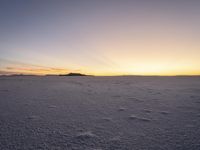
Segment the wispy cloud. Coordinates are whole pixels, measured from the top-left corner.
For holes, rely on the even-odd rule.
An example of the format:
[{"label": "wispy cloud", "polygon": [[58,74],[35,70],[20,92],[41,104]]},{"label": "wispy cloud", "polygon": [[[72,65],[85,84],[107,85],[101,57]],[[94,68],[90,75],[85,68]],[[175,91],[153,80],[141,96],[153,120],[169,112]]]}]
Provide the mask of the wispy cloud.
[{"label": "wispy cloud", "polygon": [[70,72],[70,70],[65,68],[60,68],[50,67],[39,65],[32,64],[16,61],[8,60],[4,59],[0,59],[0,74],[17,74],[15,73],[24,74],[38,74],[42,75],[47,74],[61,74]]}]

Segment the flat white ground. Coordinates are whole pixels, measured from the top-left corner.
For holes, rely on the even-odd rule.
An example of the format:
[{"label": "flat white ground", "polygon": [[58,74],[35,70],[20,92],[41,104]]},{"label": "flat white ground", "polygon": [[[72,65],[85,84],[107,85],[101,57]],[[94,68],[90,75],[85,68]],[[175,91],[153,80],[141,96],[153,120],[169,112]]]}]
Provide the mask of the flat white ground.
[{"label": "flat white ground", "polygon": [[0,77],[0,150],[76,150],[200,150],[200,77],[30,77],[26,77]]}]

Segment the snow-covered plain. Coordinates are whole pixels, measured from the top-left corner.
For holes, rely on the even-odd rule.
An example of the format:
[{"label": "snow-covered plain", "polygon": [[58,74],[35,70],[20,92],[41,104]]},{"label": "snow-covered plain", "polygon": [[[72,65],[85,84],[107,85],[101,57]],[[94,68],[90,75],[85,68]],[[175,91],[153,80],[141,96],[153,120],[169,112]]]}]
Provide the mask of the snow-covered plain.
[{"label": "snow-covered plain", "polygon": [[0,79],[0,150],[200,150],[200,77],[88,77],[62,77],[56,76],[42,77],[22,76],[2,77]]}]

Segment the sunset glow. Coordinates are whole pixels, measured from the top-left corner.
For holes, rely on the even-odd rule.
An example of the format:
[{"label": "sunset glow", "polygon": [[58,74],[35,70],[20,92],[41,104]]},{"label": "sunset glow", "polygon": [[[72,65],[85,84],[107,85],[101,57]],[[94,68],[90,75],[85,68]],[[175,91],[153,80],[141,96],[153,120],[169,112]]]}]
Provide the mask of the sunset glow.
[{"label": "sunset glow", "polygon": [[113,0],[103,1],[58,1],[32,1],[30,0],[26,1],[21,0],[11,3],[7,1],[0,1],[0,8],[0,74],[35,74],[39,75],[52,74],[63,74],[71,72],[77,72],[94,75],[190,75],[200,75],[200,14],[200,1],[191,0],[191,1],[182,0],[168,1],[155,1],[157,0],[147,1],[143,0],[139,1],[128,0],[122,1]]}]

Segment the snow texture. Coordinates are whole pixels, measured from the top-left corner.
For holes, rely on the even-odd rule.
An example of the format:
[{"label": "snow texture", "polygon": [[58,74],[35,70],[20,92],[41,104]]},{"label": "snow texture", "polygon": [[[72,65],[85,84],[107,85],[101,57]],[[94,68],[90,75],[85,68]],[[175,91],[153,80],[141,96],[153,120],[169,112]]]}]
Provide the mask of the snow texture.
[{"label": "snow texture", "polygon": [[85,76],[81,77],[49,76],[45,77],[23,76],[14,76],[8,77],[2,76],[0,79],[0,150],[200,150],[200,77],[102,77]]}]

